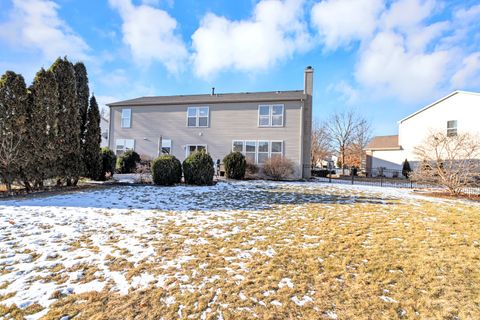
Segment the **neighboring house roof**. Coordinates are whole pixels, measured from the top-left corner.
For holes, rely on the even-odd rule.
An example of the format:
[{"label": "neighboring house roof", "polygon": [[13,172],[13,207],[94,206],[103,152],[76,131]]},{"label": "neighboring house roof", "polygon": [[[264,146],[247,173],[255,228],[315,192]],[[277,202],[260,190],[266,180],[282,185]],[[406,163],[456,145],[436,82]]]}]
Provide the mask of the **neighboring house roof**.
[{"label": "neighboring house roof", "polygon": [[233,93],[216,94],[188,95],[164,96],[158,96],[144,97],[107,104],[108,107],[121,106],[134,106],[157,105],[193,104],[227,103],[246,102],[264,102],[287,101],[294,101],[306,99],[306,96],[303,90],[296,90],[292,91],[257,92]]},{"label": "neighboring house roof", "polygon": [[392,135],[388,136],[377,136],[373,138],[372,139],[365,149],[366,150],[400,150],[401,148],[398,143],[398,135]]},{"label": "neighboring house roof", "polygon": [[480,96],[480,93],[457,90],[448,95],[430,104],[419,110],[400,120],[398,123],[401,123],[418,114],[428,109],[445,100],[457,94],[469,94],[476,95]]}]

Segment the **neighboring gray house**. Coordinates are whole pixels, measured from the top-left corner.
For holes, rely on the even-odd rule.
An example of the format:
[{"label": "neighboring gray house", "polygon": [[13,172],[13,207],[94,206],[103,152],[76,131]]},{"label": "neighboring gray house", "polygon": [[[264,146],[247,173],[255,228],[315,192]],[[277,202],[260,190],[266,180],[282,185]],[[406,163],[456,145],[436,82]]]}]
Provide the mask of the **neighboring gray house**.
[{"label": "neighboring gray house", "polygon": [[109,146],[118,155],[130,149],[134,150],[144,158],[152,159],[164,153],[174,154],[181,162],[194,150],[206,150],[214,160],[221,159],[232,150],[242,152],[249,160],[261,166],[265,159],[275,155],[281,155],[293,161],[295,165],[295,178],[309,178],[311,167],[310,163],[312,111],[313,67],[306,67],[304,75],[304,90],[267,92],[214,94],[144,97],[107,104],[110,108]]},{"label": "neighboring gray house", "polygon": [[101,117],[100,123],[101,135],[101,147],[108,147],[108,143],[109,137],[108,139],[109,127],[109,122],[102,114]]}]

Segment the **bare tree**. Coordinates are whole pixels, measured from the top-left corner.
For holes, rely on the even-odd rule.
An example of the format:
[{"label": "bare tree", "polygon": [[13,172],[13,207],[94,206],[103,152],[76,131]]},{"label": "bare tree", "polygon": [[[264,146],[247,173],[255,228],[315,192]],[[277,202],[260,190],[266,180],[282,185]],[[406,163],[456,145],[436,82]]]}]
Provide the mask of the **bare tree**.
[{"label": "bare tree", "polygon": [[[326,131],[333,147],[338,153],[340,157],[342,165],[342,174],[345,174],[345,167],[349,150],[355,143],[359,146],[367,145],[370,131],[368,122],[364,119],[356,114],[352,111],[347,112],[336,112],[331,116],[326,125]],[[363,149],[359,152],[363,152]]]},{"label": "bare tree", "polygon": [[357,116],[357,122],[355,126],[353,135],[352,140],[347,147],[345,164],[346,164],[360,168],[365,157],[365,149],[369,142],[371,138],[371,131],[370,124],[367,120]]},{"label": "bare tree", "polygon": [[311,162],[313,166],[326,159],[331,156],[332,152],[329,137],[327,132],[326,123],[315,120],[312,127],[311,152]]},{"label": "bare tree", "polygon": [[421,145],[415,148],[415,153],[420,161],[413,173],[413,178],[421,182],[434,183],[441,185],[447,188],[451,194],[455,195],[461,193],[464,188],[469,186],[473,186],[480,177],[480,141],[479,137],[466,133],[450,136],[442,132],[432,132]]}]

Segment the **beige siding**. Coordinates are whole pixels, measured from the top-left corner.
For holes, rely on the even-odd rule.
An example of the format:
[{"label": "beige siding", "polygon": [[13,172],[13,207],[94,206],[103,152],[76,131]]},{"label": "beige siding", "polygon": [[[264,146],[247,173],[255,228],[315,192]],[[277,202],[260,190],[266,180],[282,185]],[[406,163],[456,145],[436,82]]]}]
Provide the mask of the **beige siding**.
[{"label": "beige siding", "polygon": [[302,101],[283,102],[285,107],[284,126],[280,127],[266,128],[258,127],[258,103],[247,103],[215,104],[205,105],[210,108],[210,126],[206,128],[193,128],[187,127],[187,108],[202,105],[140,106],[132,107],[132,128],[120,128],[121,109],[129,107],[111,107],[111,130],[110,149],[115,150],[115,139],[135,139],[135,150],[144,157],[155,158],[158,154],[158,142],[160,137],[172,140],[172,154],[181,160],[185,158],[187,144],[206,144],[209,152],[214,160],[223,158],[232,149],[232,140],[279,140],[284,141],[284,155],[296,163],[296,177],[301,177],[301,123]]}]

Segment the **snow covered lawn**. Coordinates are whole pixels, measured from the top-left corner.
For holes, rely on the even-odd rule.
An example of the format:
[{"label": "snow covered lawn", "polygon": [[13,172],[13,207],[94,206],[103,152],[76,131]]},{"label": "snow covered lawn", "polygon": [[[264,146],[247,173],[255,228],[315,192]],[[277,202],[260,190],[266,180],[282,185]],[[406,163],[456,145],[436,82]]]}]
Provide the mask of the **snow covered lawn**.
[{"label": "snow covered lawn", "polygon": [[470,202],[430,199],[415,195],[409,190],[315,183],[223,182],[211,187],[184,187],[127,186],[26,200],[0,202],[0,319],[18,318],[75,319],[160,319],[185,318],[199,319],[289,318],[318,319],[469,318],[480,318],[480,204]]}]

